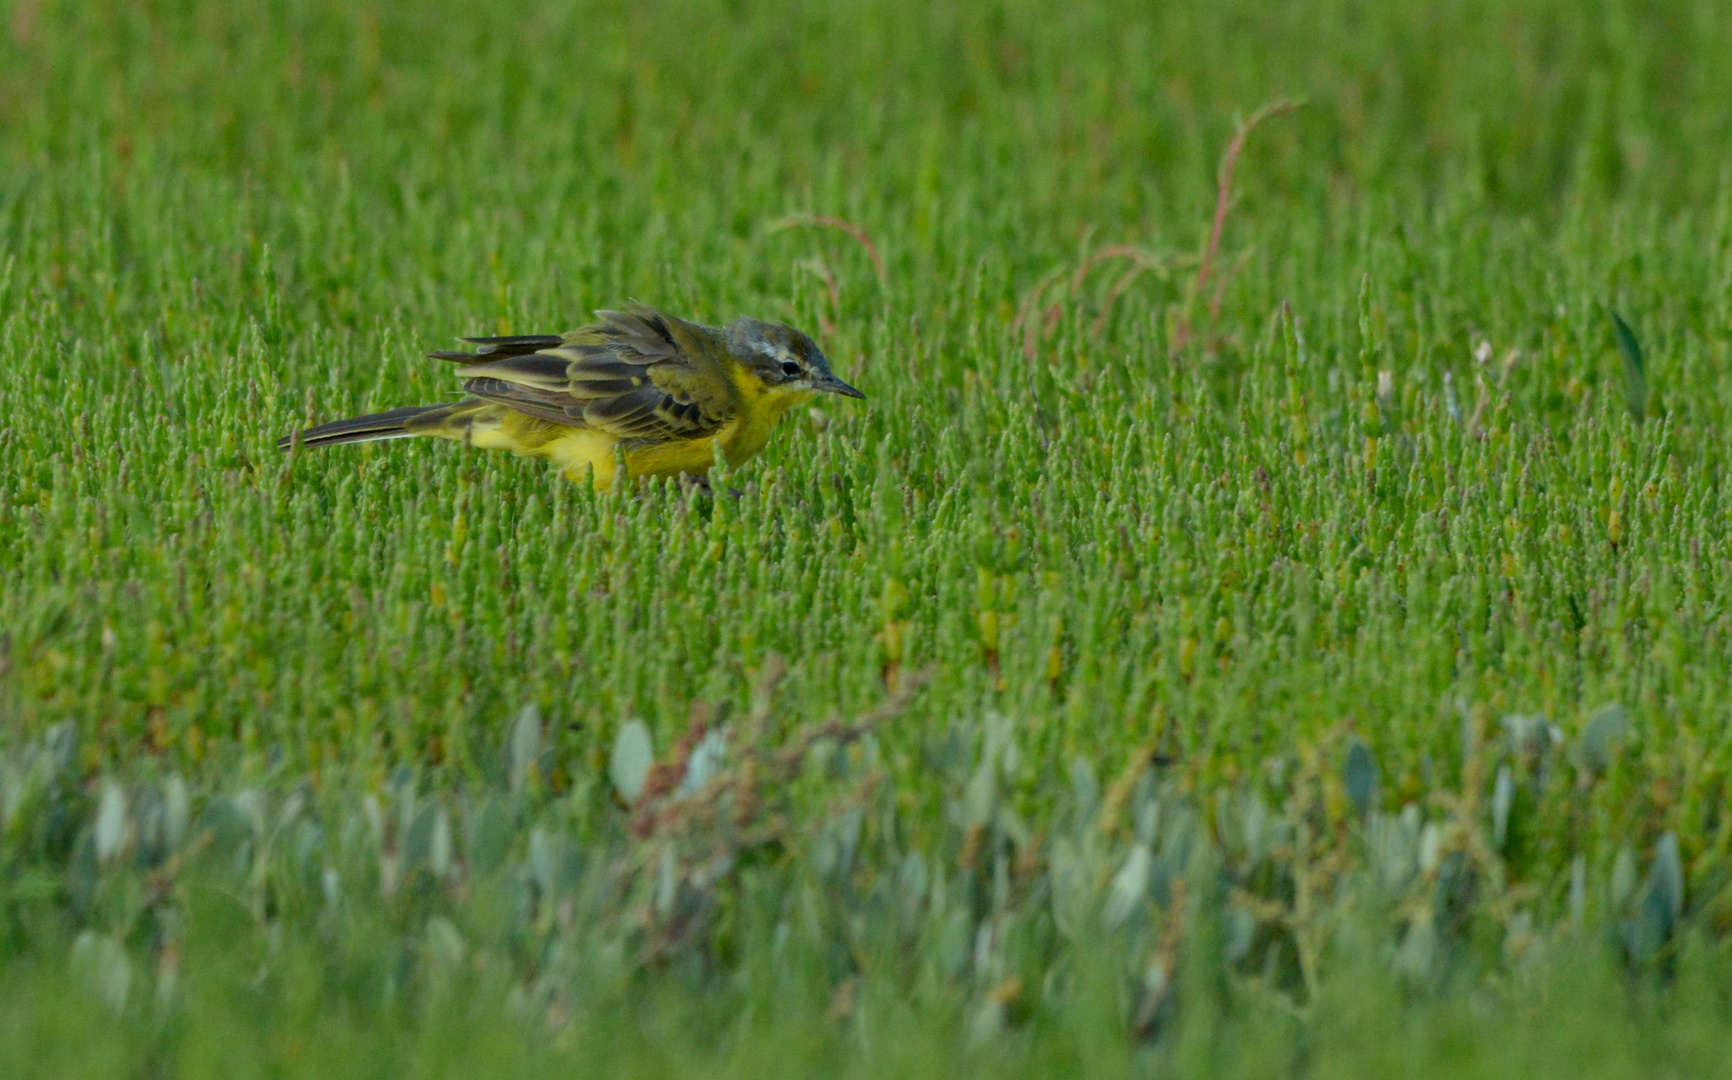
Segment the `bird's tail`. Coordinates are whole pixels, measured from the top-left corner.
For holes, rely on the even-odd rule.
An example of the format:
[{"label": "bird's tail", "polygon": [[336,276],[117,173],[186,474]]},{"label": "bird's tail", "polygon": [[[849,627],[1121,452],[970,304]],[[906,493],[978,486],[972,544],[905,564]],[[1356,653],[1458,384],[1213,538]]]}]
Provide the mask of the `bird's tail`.
[{"label": "bird's tail", "polygon": [[325,446],[427,435],[459,436],[467,427],[470,415],[484,403],[468,400],[432,405],[402,407],[379,413],[321,424],[295,435],[285,436],[278,441],[279,450],[288,450],[297,444],[307,447]]}]

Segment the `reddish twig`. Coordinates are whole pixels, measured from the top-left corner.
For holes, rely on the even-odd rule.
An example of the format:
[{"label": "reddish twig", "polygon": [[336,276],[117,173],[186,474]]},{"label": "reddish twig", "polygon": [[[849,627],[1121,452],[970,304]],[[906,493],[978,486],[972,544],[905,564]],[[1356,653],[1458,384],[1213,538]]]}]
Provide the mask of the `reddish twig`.
[{"label": "reddish twig", "polygon": [[[795,265],[816,275],[825,284],[833,315],[838,319],[841,315],[839,283],[834,273],[825,260],[817,256],[810,259],[796,261]],[[820,330],[827,338],[834,335],[835,327],[832,321],[820,315]]]},{"label": "reddish twig", "polygon": [[1113,245],[1098,250],[1084,258],[1072,276],[1071,288],[1073,292],[1080,291],[1093,268],[1100,264],[1113,259],[1127,259],[1136,263],[1145,270],[1158,268],[1162,261],[1156,256],[1130,245]]},{"label": "reddish twig", "polygon": [[1013,327],[1022,339],[1023,351],[1026,359],[1033,361],[1037,355],[1040,331],[1033,316],[1040,300],[1050,288],[1065,276],[1065,267],[1059,267],[1044,277],[1023,297]]},{"label": "reddish twig", "polygon": [[1118,300],[1135,279],[1152,268],[1148,265],[1138,264],[1120,276],[1109,289],[1093,327],[1093,336],[1098,339],[1104,331],[1106,322]]},{"label": "reddish twig", "polygon": [[[1301,106],[1298,102],[1284,100],[1262,105],[1239,127],[1224,153],[1218,176],[1216,207],[1208,239],[1198,270],[1192,293],[1193,302],[1203,295],[1209,281],[1227,217],[1231,208],[1231,193],[1233,176],[1238,158],[1251,132],[1267,119],[1294,111]],[[1188,343],[1191,333],[1190,319],[1187,314],[1181,318],[1173,347],[1182,348]],[[1211,323],[1216,311],[1211,311]]]},{"label": "reddish twig", "polygon": [[[1031,361],[1036,358],[1041,337],[1051,335],[1063,313],[1063,304],[1055,303],[1042,307],[1040,302],[1055,286],[1064,285],[1063,292],[1070,297],[1079,293],[1096,267],[1114,259],[1128,260],[1135,265],[1114,281],[1105,298],[1103,309],[1098,315],[1093,326],[1093,336],[1099,337],[1112,308],[1132,282],[1143,273],[1162,269],[1168,262],[1159,256],[1132,245],[1110,245],[1086,255],[1068,275],[1064,267],[1057,268],[1041,279],[1021,300],[1013,328],[1021,339],[1024,356]],[[1041,313],[1038,320],[1034,317],[1037,310]]]},{"label": "reddish twig", "polygon": [[[748,807],[755,811],[762,807],[764,792],[777,790],[799,775],[814,744],[826,738],[842,746],[864,737],[881,725],[898,717],[931,676],[925,671],[912,676],[882,706],[848,721],[836,716],[800,727],[777,748],[754,741],[767,733],[767,711],[757,710],[747,723],[748,742],[739,748],[736,763],[713,776],[699,791],[679,792],[692,752],[708,731],[707,715],[695,712],[685,734],[666,761],[652,765],[650,781],[632,807],[630,830],[641,841],[684,830],[695,822],[710,825],[720,819],[724,805],[732,805],[736,822],[743,820],[739,812]],[[768,666],[762,684],[767,699],[786,671],[779,658]]]},{"label": "reddish twig", "polygon": [[889,284],[887,269],[877,248],[864,228],[839,217],[827,215],[795,214],[774,221],[768,227],[768,231],[773,232],[804,226],[815,226],[832,228],[845,233],[861,245],[871,262],[881,287],[888,290]]},{"label": "reddish twig", "polygon": [[1133,268],[1119,277],[1109,289],[1092,328],[1092,335],[1098,339],[1102,333],[1113,306],[1133,281],[1143,273],[1161,268],[1164,262],[1157,256],[1131,245],[1114,245],[1099,250],[1086,257],[1079,265],[1072,278],[1071,292],[1080,292],[1089,275],[1096,266],[1113,259],[1124,259],[1133,262]]}]

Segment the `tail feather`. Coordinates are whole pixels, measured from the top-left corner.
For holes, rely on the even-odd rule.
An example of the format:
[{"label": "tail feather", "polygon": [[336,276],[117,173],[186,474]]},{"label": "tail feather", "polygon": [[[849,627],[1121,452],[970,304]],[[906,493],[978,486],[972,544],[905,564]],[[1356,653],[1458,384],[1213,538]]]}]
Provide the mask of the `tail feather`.
[{"label": "tail feather", "polygon": [[421,406],[406,406],[379,413],[321,424],[296,435],[285,436],[278,441],[278,449],[287,451],[297,444],[312,447],[390,439],[430,433],[455,413],[460,406],[468,403],[460,402]]}]

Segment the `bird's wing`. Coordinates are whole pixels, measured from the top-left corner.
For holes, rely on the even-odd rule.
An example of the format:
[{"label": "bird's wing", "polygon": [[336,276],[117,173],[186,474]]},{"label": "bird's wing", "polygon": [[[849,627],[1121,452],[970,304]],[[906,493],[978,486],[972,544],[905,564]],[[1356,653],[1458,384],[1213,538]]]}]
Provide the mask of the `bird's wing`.
[{"label": "bird's wing", "polygon": [[737,392],[713,354],[720,344],[707,337],[715,332],[664,315],[644,306],[624,312],[601,311],[596,324],[557,338],[542,336],[496,339],[467,339],[483,347],[474,354],[434,354],[467,363],[459,372],[467,393],[554,423],[604,431],[623,439],[653,442],[698,438],[717,432],[739,408]]}]

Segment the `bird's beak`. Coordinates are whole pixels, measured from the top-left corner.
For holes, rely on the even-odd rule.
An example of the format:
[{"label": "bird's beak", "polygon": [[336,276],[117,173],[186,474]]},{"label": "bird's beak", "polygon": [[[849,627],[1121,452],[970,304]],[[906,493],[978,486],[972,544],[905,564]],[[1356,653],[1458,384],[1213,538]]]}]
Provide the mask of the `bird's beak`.
[{"label": "bird's beak", "polygon": [[848,397],[859,399],[863,399],[867,396],[859,390],[843,382],[831,374],[820,382],[814,384],[814,389],[822,392],[833,393]]}]

